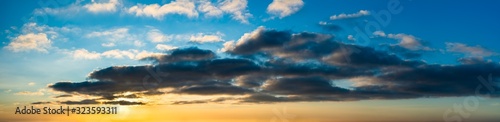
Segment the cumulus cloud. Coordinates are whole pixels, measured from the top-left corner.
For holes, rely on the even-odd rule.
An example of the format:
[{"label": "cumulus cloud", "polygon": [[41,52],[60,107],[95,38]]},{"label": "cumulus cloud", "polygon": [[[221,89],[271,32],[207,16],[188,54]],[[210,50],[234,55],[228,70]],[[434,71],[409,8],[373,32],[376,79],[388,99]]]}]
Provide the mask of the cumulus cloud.
[{"label": "cumulus cloud", "polygon": [[[190,104],[227,101],[234,101],[241,103],[262,103],[308,101],[347,101],[381,99],[406,99],[428,97],[444,97],[473,95],[477,92],[482,93],[489,93],[489,97],[499,97],[499,93],[486,88],[478,89],[482,82],[476,82],[478,76],[487,76],[489,73],[488,88],[499,89],[498,80],[500,72],[500,64],[496,62],[471,59],[464,59],[464,63],[453,65],[430,64],[417,60],[405,60],[388,52],[374,48],[343,43],[335,40],[333,35],[305,32],[295,33],[259,27],[255,30],[244,35],[239,39],[225,44],[225,54],[231,55],[222,57],[210,50],[206,50],[195,47],[173,49],[166,53],[143,57],[143,61],[152,61],[152,65],[126,66],[113,66],[96,70],[88,74],[87,81],[63,82],[57,82],[48,86],[53,90],[72,95],[90,95],[99,98],[92,101],[85,101],[81,104],[97,104],[97,101],[112,104],[129,104],[119,102],[120,98],[126,98],[135,99],[153,94],[180,94],[210,96],[214,98],[204,102],[199,100],[192,100],[169,101],[173,104]],[[338,81],[348,81],[355,85],[340,86]],[[358,49],[358,53],[351,53],[344,49]],[[123,93],[132,93],[134,97],[128,97]],[[65,104],[81,103],[76,100]],[[129,103],[139,105],[148,103],[139,101],[141,103]]]},{"label": "cumulus cloud", "polygon": [[99,59],[101,58],[101,54],[94,52],[96,51],[89,52],[88,50],[84,49],[78,49],[72,52],[74,53],[72,54],[75,59]]},{"label": "cumulus cloud", "polygon": [[273,1],[267,8],[267,13],[277,16],[281,18],[288,16],[297,12],[301,9],[304,4],[305,3],[301,0],[273,0]]},{"label": "cumulus cloud", "polygon": [[47,34],[43,33],[26,33],[28,34],[23,34],[11,39],[11,41],[5,48],[11,51],[16,52],[23,52],[34,51],[38,52],[47,53],[49,48],[51,48],[52,42],[47,36]]},{"label": "cumulus cloud", "polygon": [[92,1],[92,2],[83,6],[85,8],[89,11],[93,13],[106,12],[115,12],[117,10],[117,6],[120,4],[118,0],[110,0],[107,2],[97,2],[93,0]]},{"label": "cumulus cloud", "polygon": [[334,15],[330,16],[330,20],[336,20],[345,19],[356,18],[364,16],[370,15],[370,12],[366,10],[360,10],[360,11],[356,13],[348,14],[343,13],[338,15]]},{"label": "cumulus cloud", "polygon": [[161,20],[163,19],[165,15],[172,14],[186,15],[187,17],[192,18],[198,17],[198,12],[196,11],[195,4],[194,2],[187,0],[175,0],[177,1],[173,1],[170,3],[162,5],[154,4],[146,5],[140,4],[133,6],[128,9],[128,13],[133,14],[136,16],[141,16],[152,17],[156,19]]}]

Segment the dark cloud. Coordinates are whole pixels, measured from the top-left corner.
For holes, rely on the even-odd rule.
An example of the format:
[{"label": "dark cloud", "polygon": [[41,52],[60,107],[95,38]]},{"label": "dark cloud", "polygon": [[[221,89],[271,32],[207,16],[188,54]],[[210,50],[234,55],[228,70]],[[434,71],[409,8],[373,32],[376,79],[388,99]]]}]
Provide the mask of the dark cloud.
[{"label": "dark cloud", "polygon": [[327,31],[331,31],[336,32],[343,30],[341,26],[329,23],[319,23],[318,26],[319,26],[323,29]]},{"label": "dark cloud", "polygon": [[480,57],[466,57],[458,59],[458,63],[459,62],[463,64],[483,64],[492,63],[492,61],[490,60],[485,60],[484,58]]},{"label": "dark cloud", "polygon": [[100,102],[99,102],[94,99],[84,99],[86,100],[76,101],[66,101],[60,102],[61,104],[74,105],[78,105],[93,104],[100,104]]},{"label": "dark cloud", "polygon": [[120,105],[145,105],[145,103],[141,102],[134,102],[122,100],[118,101],[111,101],[103,102],[103,104],[107,104]]},{"label": "dark cloud", "polygon": [[191,48],[187,48],[177,49],[173,50],[170,54],[154,56],[144,58],[141,60],[150,60],[159,63],[164,63],[182,61],[193,61],[202,60],[211,59],[215,57],[215,53],[209,50],[206,50],[200,49],[196,47],[189,47]]},{"label": "dark cloud", "polygon": [[196,85],[179,88],[179,89],[175,91],[175,93],[186,94],[208,95],[224,94],[231,95],[235,95],[244,94],[253,93],[253,90],[248,89],[231,85],[232,84],[221,82],[217,83],[217,81],[213,81],[215,82],[207,82],[203,84],[205,85]]},{"label": "dark cloud", "polygon": [[83,99],[85,100],[77,101],[66,101],[60,102],[61,104],[74,105],[78,105],[95,104],[103,104],[120,105],[145,105],[145,103],[141,102],[125,101],[126,100],[114,101],[106,101],[100,102],[96,100],[98,99]]},{"label": "dark cloud", "polygon": [[349,90],[342,88],[337,87],[332,85],[329,80],[326,79],[321,77],[298,77],[296,78],[285,78],[275,79],[269,80],[264,88],[264,89],[270,93],[284,95],[312,95],[333,94],[344,94],[349,92]]},{"label": "dark cloud", "polygon": [[[220,59],[213,51],[200,49],[194,47],[174,50],[167,54],[145,58],[144,60],[154,61],[153,65],[135,66],[114,66],[94,71],[89,74],[88,81],[80,82],[58,82],[49,86],[54,90],[71,94],[84,94],[102,97],[94,100],[70,101],[64,101],[63,104],[99,104],[96,100],[103,101],[102,104],[143,105],[147,103],[123,101],[112,101],[121,98],[137,99],[143,96],[167,94],[220,95],[234,96],[239,98],[226,98],[222,99],[175,101],[171,104],[195,104],[221,102],[228,100],[250,103],[292,102],[301,101],[346,101],[380,99],[403,99],[427,97],[469,96],[479,92],[484,93],[489,92],[494,98],[500,94],[495,92],[490,89],[499,89],[500,64],[490,61],[485,61],[481,59],[469,58],[460,59],[461,64],[452,65],[430,64],[417,60],[410,60],[420,54],[397,48],[381,50],[373,48],[334,41],[334,36],[309,32],[295,33],[288,31],[280,31],[267,29],[260,27],[255,31],[244,36],[236,43],[224,45],[228,56]],[[477,90],[478,86],[484,84],[478,80],[477,76],[485,76],[489,74],[493,74],[489,85]],[[353,82],[354,85],[343,86],[336,83],[341,80]],[[162,91],[161,88],[169,88],[171,91]],[[128,95],[122,95],[127,92],[134,94]],[[407,52],[407,56],[401,56]]]},{"label": "dark cloud", "polygon": [[69,94],[66,94],[57,96],[53,97],[55,98],[59,98],[68,97],[72,97],[74,95]]},{"label": "dark cloud", "polygon": [[40,104],[51,104],[53,102],[32,102],[34,103],[30,103],[35,105]]}]

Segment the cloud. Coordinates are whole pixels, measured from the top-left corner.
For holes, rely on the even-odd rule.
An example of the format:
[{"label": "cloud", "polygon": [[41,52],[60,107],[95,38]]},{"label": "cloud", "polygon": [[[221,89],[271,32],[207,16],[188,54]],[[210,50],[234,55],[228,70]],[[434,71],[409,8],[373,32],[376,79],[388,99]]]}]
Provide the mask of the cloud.
[{"label": "cloud", "polygon": [[73,58],[76,59],[99,59],[101,58],[101,54],[97,53],[93,51],[94,52],[89,52],[88,50],[84,49],[78,49],[74,51],[73,52]]},{"label": "cloud", "polygon": [[[403,59],[385,50],[377,50],[376,48],[343,43],[336,40],[332,35],[307,32],[294,33],[260,27],[255,30],[245,34],[238,40],[225,44],[226,51],[218,54],[210,50],[206,50],[195,47],[173,49],[165,53],[141,58],[145,61],[152,61],[150,65],[127,66],[113,66],[96,70],[88,74],[87,81],[73,82],[57,82],[48,86],[50,89],[72,95],[88,95],[99,98],[85,103],[96,104],[96,101],[112,104],[129,104],[119,102],[120,98],[127,98],[135,100],[142,96],[167,94],[180,94],[206,96],[212,97],[205,102],[198,100],[186,99],[167,101],[172,104],[195,104],[216,102],[233,101],[237,103],[261,103],[284,102],[313,101],[348,101],[382,99],[405,99],[429,97],[449,97],[474,95],[477,91],[481,93],[488,93],[490,97],[500,97],[499,92],[491,92],[491,89],[500,89],[498,78],[500,73],[500,64],[496,62],[473,59],[464,59],[462,64],[451,65],[435,64],[429,64],[419,60]],[[477,82],[479,76],[488,76],[487,88],[477,89],[481,82]],[[340,85],[340,81],[348,81],[353,85]],[[133,95],[128,97],[124,93],[130,93]]]},{"label": "cloud", "polygon": [[497,55],[498,54],[490,50],[484,48],[478,45],[476,46],[469,46],[461,43],[457,43],[447,42],[446,45],[446,51],[451,52],[460,53],[464,54],[468,56],[477,57],[487,57],[495,55]]},{"label": "cloud", "polygon": [[101,46],[106,47],[112,47],[116,46],[115,43],[110,42],[108,43],[102,43]]},{"label": "cloud", "polygon": [[179,47],[169,45],[161,44],[157,44],[156,47],[156,49],[164,51],[167,51],[176,49]]},{"label": "cloud", "polygon": [[24,52],[33,51],[45,53],[48,53],[48,49],[51,48],[52,42],[47,36],[47,34],[43,33],[26,33],[28,34],[23,34],[11,39],[11,41],[5,48],[11,51],[16,52]]},{"label": "cloud", "polygon": [[338,25],[322,21],[321,21],[317,24],[325,30],[330,31],[338,31],[342,30],[342,27]]},{"label": "cloud", "polygon": [[46,94],[44,92],[47,90],[43,89],[39,89],[39,90],[35,92],[29,91],[23,91],[15,93],[13,94],[17,95],[21,95],[34,96],[42,96]]},{"label": "cloud", "polygon": [[198,17],[198,13],[195,8],[195,3],[191,1],[187,0],[177,0],[161,6],[157,4],[144,5],[140,4],[133,6],[128,9],[128,13],[133,14],[136,16],[141,16],[152,17],[156,19],[161,20],[163,19],[165,15],[172,14],[186,15],[187,17],[192,18]]},{"label": "cloud", "polygon": [[89,51],[85,49],[77,49],[77,50],[66,52],[67,53],[72,57],[75,59],[84,59],[91,60],[100,59],[104,57],[107,58],[123,59],[126,58],[130,59],[137,60],[147,57],[155,55],[157,55],[160,53],[154,53],[143,50],[141,51],[133,49],[127,50],[121,50],[117,49],[105,51],[101,53],[93,51]]},{"label": "cloud", "polygon": [[115,28],[117,29],[112,29],[104,31],[95,31],[90,33],[85,36],[88,38],[104,38],[106,40],[112,41],[114,42],[124,40],[129,37],[130,37],[129,30],[128,28]]},{"label": "cloud", "polygon": [[219,4],[220,8],[220,9],[225,12],[231,14],[233,19],[236,20],[241,21],[239,22],[247,24],[249,23],[248,18],[252,17],[252,14],[248,13],[247,6],[248,3],[247,0],[225,0]]},{"label": "cloud", "polygon": [[349,35],[348,34],[347,39],[351,41],[355,41],[356,39],[356,37],[355,39],[353,35]]},{"label": "cloud", "polygon": [[194,35],[190,35],[192,36],[188,39],[192,42],[201,43],[205,43],[220,42],[224,40],[220,37],[224,35],[223,34],[219,32],[216,32],[218,33],[212,35],[208,34],[199,33]]},{"label": "cloud", "polygon": [[345,19],[356,18],[364,16],[370,15],[370,12],[366,10],[360,10],[359,12],[351,14],[347,14],[343,13],[338,15],[334,15],[330,16],[330,20],[338,20]]},{"label": "cloud", "polygon": [[29,81],[28,86],[33,86],[37,83],[33,82],[30,82]]},{"label": "cloud", "polygon": [[267,13],[271,14],[275,16],[279,16],[281,18],[288,16],[297,12],[301,9],[304,4],[305,3],[301,0],[273,0],[273,1],[267,8]]},{"label": "cloud", "polygon": [[198,6],[198,10],[203,13],[205,13],[204,15],[207,17],[222,17],[224,13],[223,12],[220,8],[217,7],[208,0],[202,0],[201,2],[200,0],[200,5]]},{"label": "cloud", "polygon": [[211,59],[215,57],[215,53],[209,50],[204,50],[194,47],[189,48],[177,49],[178,48],[173,49],[172,53],[167,55],[163,54],[164,55],[159,55],[147,57],[141,60],[151,60],[155,62],[162,63],[174,62],[181,61],[195,61],[202,60]]},{"label": "cloud", "polygon": [[117,8],[118,7],[116,6],[120,4],[118,0],[109,0],[108,2],[102,3],[94,2],[96,1],[92,0],[92,2],[83,6],[85,8],[90,12],[94,13],[105,12],[115,12]]},{"label": "cloud", "polygon": [[156,29],[151,29],[153,30],[150,30],[147,34],[148,39],[152,42],[157,43],[165,42],[170,41],[173,39],[173,35],[169,35],[163,34],[160,30]]},{"label": "cloud", "polygon": [[425,45],[417,38],[415,36],[402,33],[396,34],[386,34],[385,32],[381,31],[376,31],[372,34],[379,37],[389,38],[399,40],[399,43],[396,45],[403,48],[414,51],[422,50],[425,51],[429,51],[433,50],[433,49]]},{"label": "cloud", "polygon": [[328,79],[325,79],[321,77],[296,77],[292,78],[289,78],[271,79],[265,82],[268,83],[263,86],[263,89],[269,91],[269,92],[274,94],[295,95],[310,95],[333,94],[344,94],[349,92],[349,90],[337,87],[332,85]]}]

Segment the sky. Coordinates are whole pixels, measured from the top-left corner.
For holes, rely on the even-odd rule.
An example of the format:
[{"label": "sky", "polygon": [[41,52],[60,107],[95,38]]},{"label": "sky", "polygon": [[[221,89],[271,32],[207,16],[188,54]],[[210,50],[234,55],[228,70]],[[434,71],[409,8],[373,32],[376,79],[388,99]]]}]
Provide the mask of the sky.
[{"label": "sky", "polygon": [[[367,121],[500,121],[500,54],[500,26],[499,1],[432,0],[330,0],[326,1],[314,0],[153,0],[149,1],[127,0],[44,0],[40,1],[22,0],[2,1],[0,15],[0,104],[0,120],[13,121],[204,121],[264,121],[281,122]],[[14,115],[16,107],[29,106],[119,106],[118,115],[74,115],[70,116],[46,115]]]}]

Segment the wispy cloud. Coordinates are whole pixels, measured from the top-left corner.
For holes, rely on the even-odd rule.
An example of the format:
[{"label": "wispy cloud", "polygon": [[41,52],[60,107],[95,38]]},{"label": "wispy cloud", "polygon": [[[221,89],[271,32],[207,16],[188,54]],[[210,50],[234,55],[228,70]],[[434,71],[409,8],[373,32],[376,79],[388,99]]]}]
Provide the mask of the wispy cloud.
[{"label": "wispy cloud", "polygon": [[478,45],[474,46],[470,46],[462,43],[458,43],[448,42],[444,44],[446,44],[446,51],[451,52],[460,53],[464,54],[468,56],[477,57],[487,57],[495,55],[497,55],[498,54],[490,50],[484,48]]},{"label": "wispy cloud", "polygon": [[360,11],[356,13],[349,14],[341,13],[343,14],[334,15],[330,16],[330,20],[336,20],[345,19],[356,18],[364,16],[370,15],[370,12],[366,10],[360,10]]}]

